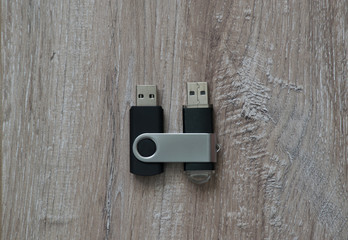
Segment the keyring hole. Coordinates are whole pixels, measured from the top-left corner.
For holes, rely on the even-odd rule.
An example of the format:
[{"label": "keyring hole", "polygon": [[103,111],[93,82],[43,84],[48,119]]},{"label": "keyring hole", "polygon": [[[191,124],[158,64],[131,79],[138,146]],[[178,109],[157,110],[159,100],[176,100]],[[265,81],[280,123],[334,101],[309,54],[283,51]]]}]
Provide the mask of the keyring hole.
[{"label": "keyring hole", "polygon": [[148,138],[147,138],[140,140],[137,144],[137,149],[139,153],[142,157],[149,157],[153,155],[156,151],[157,150],[156,145],[154,141]]}]

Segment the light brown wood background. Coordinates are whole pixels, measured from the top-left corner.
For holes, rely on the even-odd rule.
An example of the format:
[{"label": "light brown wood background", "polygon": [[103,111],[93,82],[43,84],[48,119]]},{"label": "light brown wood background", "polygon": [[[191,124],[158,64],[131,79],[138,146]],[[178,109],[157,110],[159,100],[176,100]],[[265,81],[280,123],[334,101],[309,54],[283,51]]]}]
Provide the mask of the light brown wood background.
[{"label": "light brown wood background", "polygon": [[[75,1],[12,1],[1,0],[2,154],[2,194],[1,235],[3,239],[260,239],[348,239],[348,8],[348,1],[313,1],[293,0],[248,1],[244,0],[228,1],[158,1],[85,0]],[[159,102],[165,110],[165,130],[169,132],[182,132],[181,108],[186,100],[186,81],[208,81],[215,112],[215,126],[221,146],[215,179],[200,187],[190,183],[183,172],[182,164],[167,165],[163,174],[153,177],[135,177],[129,173],[129,107],[135,103],[136,84],[154,84],[158,86]]]}]

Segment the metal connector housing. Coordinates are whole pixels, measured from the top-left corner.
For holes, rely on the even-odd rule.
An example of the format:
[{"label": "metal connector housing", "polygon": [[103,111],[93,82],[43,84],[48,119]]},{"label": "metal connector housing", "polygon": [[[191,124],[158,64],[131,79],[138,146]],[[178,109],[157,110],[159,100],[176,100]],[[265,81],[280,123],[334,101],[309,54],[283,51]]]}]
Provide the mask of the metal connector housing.
[{"label": "metal connector housing", "polygon": [[186,107],[191,108],[204,108],[209,107],[208,98],[208,89],[207,82],[187,82],[187,103]]},{"label": "metal connector housing", "polygon": [[157,106],[157,89],[156,85],[137,85],[136,88],[136,105],[139,106]]}]

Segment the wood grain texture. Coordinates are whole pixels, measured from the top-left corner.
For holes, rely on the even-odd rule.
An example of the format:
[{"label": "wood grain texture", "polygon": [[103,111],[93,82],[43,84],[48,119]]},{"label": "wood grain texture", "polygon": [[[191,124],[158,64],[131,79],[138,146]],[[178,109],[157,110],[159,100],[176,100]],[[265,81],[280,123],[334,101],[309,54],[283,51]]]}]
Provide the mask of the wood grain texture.
[{"label": "wood grain texture", "polygon": [[[2,239],[348,239],[348,69],[347,65],[348,33],[348,1],[312,1],[290,0],[250,1],[246,0],[226,1],[151,1],[91,0],[69,1],[11,1],[1,0],[2,124],[2,218],[1,233]],[[186,81],[208,81],[211,94],[210,98],[215,107],[215,125],[221,147],[215,178],[201,187],[190,183],[184,174],[182,164],[166,165],[164,174],[153,177],[136,177],[130,174],[128,163],[129,153],[128,110],[135,102],[135,85],[140,84],[157,84],[159,100],[165,111],[165,131],[182,132],[181,107],[185,102]]]}]

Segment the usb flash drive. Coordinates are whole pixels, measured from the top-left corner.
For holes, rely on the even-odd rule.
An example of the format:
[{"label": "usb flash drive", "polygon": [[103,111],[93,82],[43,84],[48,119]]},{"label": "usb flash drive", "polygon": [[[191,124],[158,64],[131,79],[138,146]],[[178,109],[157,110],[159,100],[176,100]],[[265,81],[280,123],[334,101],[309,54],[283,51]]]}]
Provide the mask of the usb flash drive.
[{"label": "usb flash drive", "polygon": [[[157,89],[155,85],[138,85],[136,89],[136,106],[132,106],[130,110],[130,146],[133,146],[134,140],[140,135],[144,133],[163,133],[163,110],[161,106],[157,106]],[[147,163],[140,161],[135,157],[131,147],[130,148],[130,172],[136,175],[149,176],[159,174],[163,172],[163,163]],[[153,155],[156,151],[156,144],[152,140],[147,138],[142,140],[137,143],[137,150],[142,156],[147,157]]]},{"label": "usb flash drive", "polygon": [[206,82],[198,82],[194,83],[187,83],[188,100],[186,106],[183,106],[183,127],[184,133],[163,133],[163,108],[157,105],[156,86],[137,86],[136,105],[130,108],[130,172],[136,175],[149,176],[158,174],[163,172],[163,163],[169,163],[182,162],[186,173],[191,181],[199,184],[207,182],[211,177],[214,171],[214,163],[217,159],[216,144],[216,138],[213,129],[213,110],[212,106],[208,104],[208,90]]},{"label": "usb flash drive", "polygon": [[[213,124],[213,110],[212,105],[208,105],[208,89],[207,82],[187,82],[187,105],[183,107],[183,133],[214,133]],[[184,163],[184,169],[189,178],[192,182],[200,184],[209,181],[214,171],[214,162],[208,162],[196,163]]]}]

